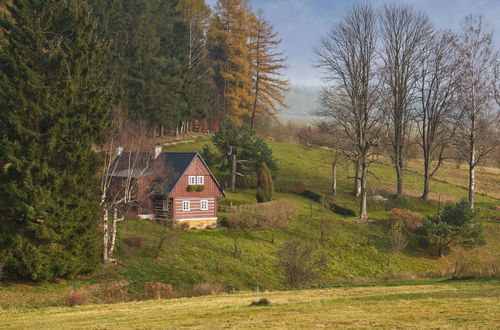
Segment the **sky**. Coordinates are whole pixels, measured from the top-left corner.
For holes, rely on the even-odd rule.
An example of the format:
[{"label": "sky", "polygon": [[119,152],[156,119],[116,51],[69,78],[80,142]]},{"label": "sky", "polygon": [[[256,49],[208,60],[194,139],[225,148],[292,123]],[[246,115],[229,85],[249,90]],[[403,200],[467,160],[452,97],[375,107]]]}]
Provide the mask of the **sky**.
[{"label": "sky", "polygon": [[[399,0],[393,1],[373,0],[251,0],[254,9],[262,8],[267,18],[272,22],[283,41],[281,47],[288,59],[288,66],[287,75],[293,84],[321,85],[321,80],[317,71],[313,66],[314,60],[314,50],[319,47],[320,41],[335,24],[340,21],[350,7],[355,4],[369,3],[376,9],[382,8],[385,3],[400,3],[411,4],[415,9],[426,13],[437,28],[448,28],[459,31],[462,19],[469,14],[482,15],[489,29],[495,31],[495,43],[500,49],[500,0]],[[210,4],[214,4],[217,0],[206,0]]]}]

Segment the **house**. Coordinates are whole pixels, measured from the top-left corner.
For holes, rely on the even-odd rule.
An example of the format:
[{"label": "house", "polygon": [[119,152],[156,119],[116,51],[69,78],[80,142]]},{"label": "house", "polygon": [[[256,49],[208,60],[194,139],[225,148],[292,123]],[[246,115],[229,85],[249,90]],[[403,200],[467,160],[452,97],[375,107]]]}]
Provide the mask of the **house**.
[{"label": "house", "polygon": [[[144,152],[123,152],[121,148],[117,152],[112,174],[114,185],[118,190],[125,191],[130,190],[134,201],[129,213],[142,218],[153,219],[163,221],[170,221],[180,224],[185,223],[191,228],[203,228],[212,227],[217,224],[217,200],[225,196],[224,191],[201,156],[197,153],[161,152],[161,146],[157,145],[154,153]],[[131,187],[129,190],[123,187]]]}]

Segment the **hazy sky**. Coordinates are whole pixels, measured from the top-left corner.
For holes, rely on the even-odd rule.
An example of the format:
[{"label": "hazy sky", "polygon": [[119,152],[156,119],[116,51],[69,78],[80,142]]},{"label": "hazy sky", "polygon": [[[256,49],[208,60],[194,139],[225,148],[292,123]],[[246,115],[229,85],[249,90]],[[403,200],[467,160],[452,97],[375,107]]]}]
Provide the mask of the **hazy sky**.
[{"label": "hazy sky", "polygon": [[[282,49],[288,57],[289,68],[287,74],[293,83],[320,84],[320,80],[316,71],[313,67],[314,55],[314,49],[319,46],[320,40],[334,24],[340,20],[348,9],[354,4],[365,3],[370,3],[377,9],[382,7],[384,3],[408,3],[413,5],[415,9],[423,11],[428,14],[435,25],[441,28],[459,29],[463,17],[470,13],[474,15],[482,14],[490,30],[495,30],[495,41],[498,49],[500,42],[500,0],[403,0],[395,1],[373,0],[369,1],[353,0],[252,0],[253,9],[262,8],[265,12],[266,17],[275,24],[276,29],[283,40]],[[217,0],[207,0],[209,4],[214,4]]]}]

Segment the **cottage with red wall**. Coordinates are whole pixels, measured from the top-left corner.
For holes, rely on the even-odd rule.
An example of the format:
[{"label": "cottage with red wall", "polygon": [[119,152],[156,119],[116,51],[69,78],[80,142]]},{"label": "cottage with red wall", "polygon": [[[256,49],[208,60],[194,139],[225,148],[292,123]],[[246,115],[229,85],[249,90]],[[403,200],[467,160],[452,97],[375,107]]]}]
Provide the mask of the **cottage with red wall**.
[{"label": "cottage with red wall", "polygon": [[138,173],[136,180],[137,185],[136,194],[137,205],[133,211],[139,217],[173,222],[179,224],[185,223],[191,228],[204,228],[216,226],[217,222],[217,203],[219,198],[226,197],[223,190],[200,155],[196,153],[179,153],[163,152],[157,147],[154,154],[148,153],[138,153],[122,152],[117,156],[116,177]]}]

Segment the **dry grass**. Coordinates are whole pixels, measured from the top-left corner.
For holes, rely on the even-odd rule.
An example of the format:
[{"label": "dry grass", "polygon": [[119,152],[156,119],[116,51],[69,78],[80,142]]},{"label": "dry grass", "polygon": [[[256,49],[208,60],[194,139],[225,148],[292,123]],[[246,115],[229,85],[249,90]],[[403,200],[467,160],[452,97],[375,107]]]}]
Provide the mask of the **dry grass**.
[{"label": "dry grass", "polygon": [[[497,188],[500,187],[500,169],[496,168],[480,166],[476,168],[477,192],[482,193],[495,198],[500,198],[500,190]],[[468,169],[466,165],[460,165],[458,169],[454,162],[445,162],[434,176],[434,180],[438,180],[444,182],[467,188],[468,186]],[[423,160],[408,160],[407,165],[407,169],[413,172],[422,174],[423,164]]]},{"label": "dry grass", "polygon": [[[450,282],[432,285],[423,285],[384,287],[367,287],[243,294],[117,304],[116,305],[10,310],[0,310],[0,328],[181,328],[187,327],[206,328],[281,328],[342,327],[365,328],[371,327],[398,328],[443,328],[454,327],[477,328],[496,328],[500,321],[500,281],[488,282]],[[263,297],[274,303],[265,307],[249,307],[250,302]]]}]

